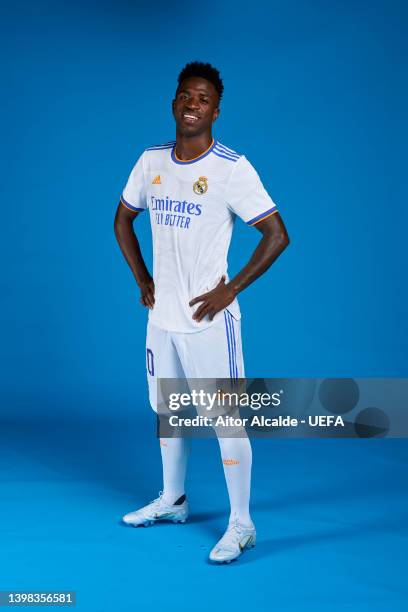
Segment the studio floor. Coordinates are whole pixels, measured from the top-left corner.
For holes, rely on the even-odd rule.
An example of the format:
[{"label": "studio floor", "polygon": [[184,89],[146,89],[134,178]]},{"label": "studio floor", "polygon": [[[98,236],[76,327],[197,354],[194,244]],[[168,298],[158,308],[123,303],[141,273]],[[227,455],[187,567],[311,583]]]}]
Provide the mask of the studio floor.
[{"label": "studio floor", "polygon": [[151,435],[138,436],[138,422],[49,423],[2,424],[1,533],[1,590],[50,591],[76,591],[76,609],[92,612],[127,612],[132,610],[237,609],[247,606],[254,610],[394,612],[405,611],[408,606],[408,586],[406,580],[408,532],[407,464],[408,450],[406,440],[254,440],[252,513],[258,534],[257,546],[231,565],[215,566],[206,561],[209,551],[225,529],[228,516],[228,502],[216,440],[195,440],[190,461],[187,491],[192,512],[186,525],[157,524],[149,528],[131,528],[120,525],[121,516],[156,497],[160,488],[159,448],[151,420]]}]

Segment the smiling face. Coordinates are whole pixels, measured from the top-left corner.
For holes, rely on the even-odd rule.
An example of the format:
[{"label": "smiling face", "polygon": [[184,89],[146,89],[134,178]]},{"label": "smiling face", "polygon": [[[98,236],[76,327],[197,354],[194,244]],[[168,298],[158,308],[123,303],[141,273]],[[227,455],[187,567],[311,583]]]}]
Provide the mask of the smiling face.
[{"label": "smiling face", "polygon": [[191,137],[200,135],[207,132],[211,134],[212,123],[217,119],[219,112],[219,97],[213,84],[205,79],[198,77],[192,77],[183,81],[176,92],[176,96],[172,104],[173,110],[173,114],[176,120],[177,132],[183,136]]}]

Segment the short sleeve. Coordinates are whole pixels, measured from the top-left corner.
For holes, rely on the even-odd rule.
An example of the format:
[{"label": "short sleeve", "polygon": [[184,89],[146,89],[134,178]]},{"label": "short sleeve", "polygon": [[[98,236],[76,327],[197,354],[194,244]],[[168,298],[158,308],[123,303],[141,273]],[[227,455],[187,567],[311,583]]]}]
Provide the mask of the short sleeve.
[{"label": "short sleeve", "polygon": [[247,225],[252,226],[278,211],[277,207],[265,189],[255,169],[243,155],[236,164],[231,177],[227,190],[227,203],[229,208],[242,219]]},{"label": "short sleeve", "polygon": [[138,212],[144,211],[147,207],[146,192],[144,169],[144,152],[139,158],[132,170],[121,196],[121,201],[123,205],[133,211]]}]

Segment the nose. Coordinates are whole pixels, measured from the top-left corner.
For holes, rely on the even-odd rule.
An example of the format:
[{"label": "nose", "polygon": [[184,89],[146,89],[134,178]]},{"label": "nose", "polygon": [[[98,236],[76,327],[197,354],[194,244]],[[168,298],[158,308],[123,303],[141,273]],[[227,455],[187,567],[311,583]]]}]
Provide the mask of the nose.
[{"label": "nose", "polygon": [[185,105],[188,109],[193,110],[197,110],[199,107],[199,103],[197,99],[193,97],[191,97],[186,101]]}]

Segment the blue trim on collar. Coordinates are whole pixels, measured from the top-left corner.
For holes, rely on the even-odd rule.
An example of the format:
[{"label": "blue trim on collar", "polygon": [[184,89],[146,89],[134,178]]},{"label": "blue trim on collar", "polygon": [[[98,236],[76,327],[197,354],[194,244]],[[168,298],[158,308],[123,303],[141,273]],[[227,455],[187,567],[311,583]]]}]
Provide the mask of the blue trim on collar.
[{"label": "blue trim on collar", "polygon": [[204,153],[197,157],[191,160],[178,160],[175,155],[175,149],[176,145],[174,145],[171,151],[171,157],[173,161],[177,164],[182,165],[186,165],[195,163],[201,160],[211,153],[217,143],[217,142],[214,138],[211,146]]}]

